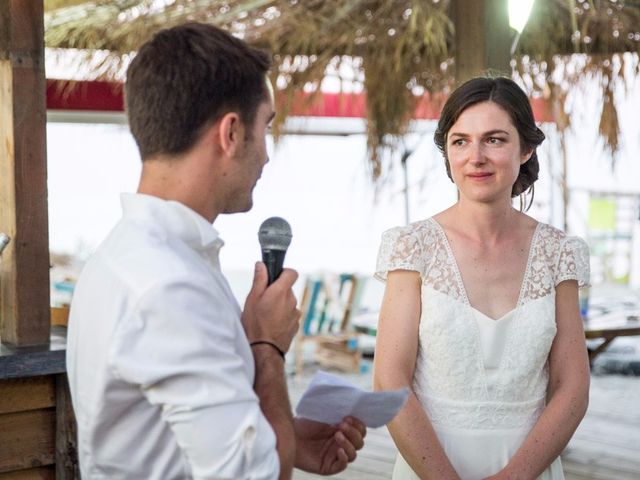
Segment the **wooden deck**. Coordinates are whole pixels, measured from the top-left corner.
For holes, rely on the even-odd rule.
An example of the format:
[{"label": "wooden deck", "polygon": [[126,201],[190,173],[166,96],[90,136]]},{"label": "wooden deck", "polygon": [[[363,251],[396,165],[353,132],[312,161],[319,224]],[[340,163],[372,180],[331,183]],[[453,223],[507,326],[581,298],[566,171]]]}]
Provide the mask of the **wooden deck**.
[{"label": "wooden deck", "polygon": [[[589,410],[562,457],[566,480],[640,480],[640,377],[609,375],[592,375]],[[344,472],[331,478],[349,480],[373,480],[390,478],[396,453],[395,446],[385,427],[368,431],[365,447],[360,452],[357,460]],[[290,393],[294,407],[316,370],[315,366],[306,364],[303,375],[299,378],[292,377],[289,382]],[[341,374],[352,383],[363,388],[371,389],[371,368],[365,374]],[[293,477],[297,480],[318,479],[323,477],[296,470]]]}]

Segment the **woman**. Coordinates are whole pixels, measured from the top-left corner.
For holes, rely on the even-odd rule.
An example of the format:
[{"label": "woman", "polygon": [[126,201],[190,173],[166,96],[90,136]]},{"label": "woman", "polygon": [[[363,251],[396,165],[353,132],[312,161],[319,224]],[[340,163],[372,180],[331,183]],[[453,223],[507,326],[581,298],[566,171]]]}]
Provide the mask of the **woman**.
[{"label": "woman", "polygon": [[377,338],[374,381],[376,389],[385,390],[408,386],[411,390],[409,401],[388,427],[399,451],[393,479],[533,479],[556,480],[564,478],[559,457],[584,415],[588,404],[589,368],[578,302],[578,287],[588,283],[588,251],[585,243],[512,208],[512,198],[532,189],[539,170],[536,150],[545,136],[536,126],[526,94],[507,78],[475,78],[455,90],[444,106],[434,139],[444,156],[448,174],[459,190],[459,199],[452,207],[424,221],[384,232],[375,275],[386,282]]}]

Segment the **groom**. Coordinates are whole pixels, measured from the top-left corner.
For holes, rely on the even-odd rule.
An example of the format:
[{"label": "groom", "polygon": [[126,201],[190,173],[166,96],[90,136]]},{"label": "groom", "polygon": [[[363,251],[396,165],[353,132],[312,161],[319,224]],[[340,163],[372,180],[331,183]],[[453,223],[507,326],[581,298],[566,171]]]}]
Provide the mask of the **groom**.
[{"label": "groom", "polygon": [[363,445],[364,424],[350,417],[333,426],[292,417],[284,373],[284,356],[298,328],[299,314],[292,288],[298,274],[288,269],[269,287],[264,263],[256,263],[254,283],[241,311],[221,271],[217,254],[223,243],[212,224],[219,214],[248,211],[252,206],[252,191],[268,159],[264,138],[274,114],[273,94],[266,75],[270,62],[268,56],[215,27],[202,24],[189,24],[161,31],[140,49],[127,72],[126,101],[129,124],[144,163],[137,193],[122,195],[123,217],[88,262],[78,282],[72,303],[68,336],[67,363],[73,403],[78,421],[78,441],[81,472],[84,479],[179,479],[192,478],[261,479],[290,478],[294,467],[329,476],[345,469]]}]

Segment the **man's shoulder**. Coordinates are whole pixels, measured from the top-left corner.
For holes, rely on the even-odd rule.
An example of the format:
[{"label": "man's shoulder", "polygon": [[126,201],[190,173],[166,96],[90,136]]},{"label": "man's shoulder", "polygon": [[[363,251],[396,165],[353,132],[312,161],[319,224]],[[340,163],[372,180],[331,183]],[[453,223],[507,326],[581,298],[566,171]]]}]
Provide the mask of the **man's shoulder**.
[{"label": "man's shoulder", "polygon": [[121,283],[125,285],[131,290],[141,292],[150,288],[155,284],[178,278],[191,278],[195,281],[202,275],[207,275],[208,271],[201,256],[178,240],[169,236],[163,231],[147,224],[141,224],[133,220],[123,219],[114,228],[86,264],[83,276],[101,277],[103,281]]}]

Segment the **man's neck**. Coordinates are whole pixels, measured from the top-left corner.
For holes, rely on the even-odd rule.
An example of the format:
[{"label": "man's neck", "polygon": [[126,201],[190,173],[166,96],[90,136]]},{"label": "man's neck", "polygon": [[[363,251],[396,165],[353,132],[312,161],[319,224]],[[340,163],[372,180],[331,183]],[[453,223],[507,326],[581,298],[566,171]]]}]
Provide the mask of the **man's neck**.
[{"label": "man's neck", "polygon": [[221,211],[218,207],[213,190],[205,176],[192,172],[193,163],[186,159],[175,160],[167,159],[149,159],[144,161],[140,181],[138,186],[137,193],[154,196],[166,200],[176,201],[188,207],[212,223]]}]

